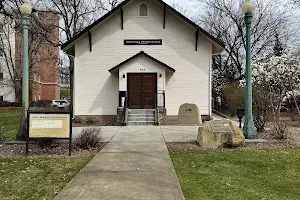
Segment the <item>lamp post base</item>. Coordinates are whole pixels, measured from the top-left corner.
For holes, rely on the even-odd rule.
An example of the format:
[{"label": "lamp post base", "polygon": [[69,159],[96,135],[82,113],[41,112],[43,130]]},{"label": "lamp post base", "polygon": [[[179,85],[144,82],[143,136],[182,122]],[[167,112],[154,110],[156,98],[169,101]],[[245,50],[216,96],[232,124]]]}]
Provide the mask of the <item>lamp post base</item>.
[{"label": "lamp post base", "polygon": [[255,126],[254,127],[254,123],[253,120],[251,120],[245,119],[245,123],[243,128],[244,134],[246,139],[257,139],[258,137],[257,130]]}]

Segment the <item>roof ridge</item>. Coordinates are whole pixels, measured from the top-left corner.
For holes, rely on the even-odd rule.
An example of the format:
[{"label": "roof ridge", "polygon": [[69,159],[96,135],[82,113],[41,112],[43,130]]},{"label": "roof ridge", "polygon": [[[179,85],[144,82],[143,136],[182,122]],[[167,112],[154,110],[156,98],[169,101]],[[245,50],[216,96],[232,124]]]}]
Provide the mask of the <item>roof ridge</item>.
[{"label": "roof ridge", "polygon": [[[97,25],[116,12],[132,0],[126,0],[120,3],[120,4],[104,15],[90,25],[88,26],[79,33],[74,36],[68,41],[65,43],[61,45],[61,49],[64,49],[78,39]],[[206,31],[198,25],[182,14],[168,4],[161,0],[152,0],[159,3],[173,12],[181,18],[187,23],[189,24],[201,32],[212,40],[219,45],[224,48],[225,46],[225,44],[219,39],[215,37],[208,32]]]}]

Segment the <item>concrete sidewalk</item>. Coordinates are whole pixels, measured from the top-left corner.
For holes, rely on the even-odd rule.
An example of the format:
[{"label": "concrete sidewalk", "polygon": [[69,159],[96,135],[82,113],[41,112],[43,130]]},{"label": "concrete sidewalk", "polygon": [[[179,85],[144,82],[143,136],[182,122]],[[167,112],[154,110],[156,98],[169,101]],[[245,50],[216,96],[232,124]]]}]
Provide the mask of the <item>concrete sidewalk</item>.
[{"label": "concrete sidewalk", "polygon": [[184,200],[184,198],[172,163],[167,149],[161,127],[151,126],[141,126],[137,127],[120,127],[114,135],[106,147],[58,194],[55,200],[90,200],[94,199],[109,200]]},{"label": "concrete sidewalk", "polygon": [[[108,142],[112,140],[112,139],[121,129],[128,132],[134,132],[138,131],[138,133],[142,133],[141,130],[143,131],[144,127],[148,130],[145,131],[151,133],[152,131],[155,132],[160,131],[162,135],[165,142],[196,142],[196,140],[198,133],[199,126],[145,126],[142,128],[135,126],[119,127],[121,126],[103,126],[101,127],[73,127],[73,138],[74,138],[78,137],[81,131],[86,128],[101,128],[101,134],[103,138],[103,142]],[[155,135],[151,135],[152,137],[156,137]],[[145,140],[149,140],[149,138],[145,138]],[[129,135],[128,135],[128,137],[133,137]],[[150,141],[154,139],[150,138]],[[137,139],[140,140],[141,138]]]}]

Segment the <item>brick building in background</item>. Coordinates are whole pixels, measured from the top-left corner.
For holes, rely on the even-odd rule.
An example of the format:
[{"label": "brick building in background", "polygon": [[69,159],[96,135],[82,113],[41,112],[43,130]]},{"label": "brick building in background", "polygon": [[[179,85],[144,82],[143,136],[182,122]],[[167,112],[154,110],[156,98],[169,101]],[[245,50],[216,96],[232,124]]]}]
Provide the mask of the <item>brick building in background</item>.
[{"label": "brick building in background", "polygon": [[[52,43],[46,42],[41,46],[40,53],[40,59],[42,60],[40,64],[41,71],[40,72],[40,79],[37,83],[38,88],[32,91],[32,99],[49,100],[60,99],[60,75],[59,60],[60,56],[59,53],[60,49],[57,45],[56,48]],[[59,18],[58,14],[51,12],[39,12],[38,15],[41,24],[51,27],[50,30],[47,30],[48,38],[55,44],[59,44]]]},{"label": "brick building in background", "polygon": [[[60,79],[59,72],[60,74],[59,63],[59,47],[55,47],[54,44],[58,44],[59,40],[59,18],[58,14],[51,12],[43,11],[39,11],[32,14],[38,19],[39,24],[34,24],[34,21],[32,24],[31,30],[38,29],[43,34],[34,35],[30,42],[34,43],[32,48],[37,48],[37,55],[33,56],[32,61],[34,66],[30,72],[30,101],[43,100],[49,100],[60,99]],[[16,45],[20,45],[21,40],[18,41],[18,39],[22,39],[22,34],[16,37]],[[16,55],[21,55],[21,53],[16,51]],[[21,48],[15,48],[20,50]],[[16,56],[17,59],[20,56]],[[44,29],[47,31],[42,31]],[[32,51],[35,53],[35,50]]]},{"label": "brick building in background", "polygon": [[[31,14],[31,18],[29,34],[29,101],[60,99],[60,77],[59,58],[60,58],[58,45],[59,41],[59,17],[57,13],[45,11],[37,11]],[[22,68],[23,38],[23,34],[20,20],[15,27],[15,41],[14,51],[15,69],[16,67],[15,74],[16,84],[15,99],[9,99],[9,101],[13,101],[22,102]]]}]

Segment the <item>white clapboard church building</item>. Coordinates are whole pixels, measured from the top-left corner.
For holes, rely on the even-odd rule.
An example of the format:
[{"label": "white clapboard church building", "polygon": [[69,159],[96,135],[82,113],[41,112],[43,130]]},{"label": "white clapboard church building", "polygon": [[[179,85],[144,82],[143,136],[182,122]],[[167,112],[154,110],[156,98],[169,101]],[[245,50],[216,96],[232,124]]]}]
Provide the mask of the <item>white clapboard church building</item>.
[{"label": "white clapboard church building", "polygon": [[220,54],[224,48],[224,44],[161,0],[125,0],[114,9],[86,28],[69,41],[62,45],[62,49],[67,53],[72,60],[73,94],[74,99],[73,106],[75,116],[91,117],[99,119],[104,123],[120,121],[132,124],[176,123],[180,106],[185,103],[193,103],[199,107],[201,115],[210,116],[212,112],[211,108],[212,56]]}]

